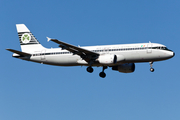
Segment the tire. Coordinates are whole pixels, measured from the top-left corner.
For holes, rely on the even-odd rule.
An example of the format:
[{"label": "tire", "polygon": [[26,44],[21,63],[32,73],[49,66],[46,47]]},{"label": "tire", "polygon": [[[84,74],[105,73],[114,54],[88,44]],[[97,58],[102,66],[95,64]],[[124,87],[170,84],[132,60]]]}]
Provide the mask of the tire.
[{"label": "tire", "polygon": [[154,68],[150,68],[150,71],[153,72],[154,72]]},{"label": "tire", "polygon": [[99,75],[100,77],[105,78],[106,76],[107,75],[103,72],[100,72]]},{"label": "tire", "polygon": [[93,68],[91,67],[87,67],[87,72],[92,73],[93,72]]}]

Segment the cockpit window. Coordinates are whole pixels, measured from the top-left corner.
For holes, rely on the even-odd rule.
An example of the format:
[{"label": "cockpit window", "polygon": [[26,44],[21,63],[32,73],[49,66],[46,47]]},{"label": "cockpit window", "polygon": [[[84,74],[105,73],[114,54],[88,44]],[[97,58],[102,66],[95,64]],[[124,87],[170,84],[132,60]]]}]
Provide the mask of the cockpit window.
[{"label": "cockpit window", "polygon": [[158,49],[171,51],[173,50],[169,50],[167,47],[163,46],[158,46],[160,47],[154,47],[151,49]]},{"label": "cockpit window", "polygon": [[165,47],[161,47],[161,49],[166,50],[168,49]]}]

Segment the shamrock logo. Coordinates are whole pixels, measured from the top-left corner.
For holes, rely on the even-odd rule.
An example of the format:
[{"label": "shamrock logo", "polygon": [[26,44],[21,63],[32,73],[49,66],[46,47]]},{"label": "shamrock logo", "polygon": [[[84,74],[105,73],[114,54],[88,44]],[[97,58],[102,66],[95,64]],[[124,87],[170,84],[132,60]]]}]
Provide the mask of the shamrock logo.
[{"label": "shamrock logo", "polygon": [[30,34],[26,33],[22,35],[21,40],[23,43],[29,43],[31,39],[31,38]]},{"label": "shamrock logo", "polygon": [[29,40],[29,36],[28,35],[24,35],[23,38],[23,42],[25,39]]}]

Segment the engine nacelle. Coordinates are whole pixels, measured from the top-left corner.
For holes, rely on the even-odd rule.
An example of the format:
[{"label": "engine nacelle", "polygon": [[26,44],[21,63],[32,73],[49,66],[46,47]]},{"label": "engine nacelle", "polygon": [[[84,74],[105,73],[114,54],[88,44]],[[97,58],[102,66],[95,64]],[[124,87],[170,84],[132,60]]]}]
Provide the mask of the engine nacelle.
[{"label": "engine nacelle", "polygon": [[124,63],[126,64],[121,64],[117,66],[113,66],[112,69],[113,70],[114,70],[124,73],[130,73],[134,72],[135,68],[135,64],[133,63]]},{"label": "engine nacelle", "polygon": [[98,59],[99,63],[104,64],[115,64],[117,61],[117,56],[112,54],[103,54],[105,55],[100,55]]}]

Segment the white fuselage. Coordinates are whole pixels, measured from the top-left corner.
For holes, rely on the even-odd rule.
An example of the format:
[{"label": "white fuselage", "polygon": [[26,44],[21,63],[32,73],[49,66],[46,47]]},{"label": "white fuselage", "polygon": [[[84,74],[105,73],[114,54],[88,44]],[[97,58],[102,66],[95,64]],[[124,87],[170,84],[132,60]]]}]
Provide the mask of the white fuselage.
[{"label": "white fuselage", "polygon": [[[123,57],[123,60],[120,61],[115,64],[108,64],[107,66],[112,66],[117,65],[121,63],[128,63],[147,62],[151,62],[165,60],[170,58],[174,56],[174,52],[171,52],[173,51],[167,49],[164,45],[155,43],[141,43],[137,44],[128,44],[110,45],[94,46],[82,47],[82,48],[101,54],[99,55],[111,54]],[[24,59],[30,61],[46,64],[52,65],[63,66],[88,66],[89,64],[79,56],[72,53],[66,50],[62,50],[61,48],[54,48],[50,49],[44,49],[33,52],[31,57],[21,57],[21,59]],[[93,63],[92,66],[105,66],[107,65],[102,64],[97,62],[98,63]]]}]

